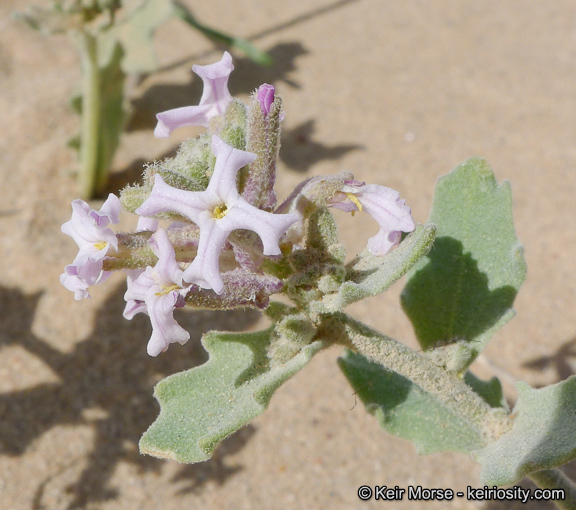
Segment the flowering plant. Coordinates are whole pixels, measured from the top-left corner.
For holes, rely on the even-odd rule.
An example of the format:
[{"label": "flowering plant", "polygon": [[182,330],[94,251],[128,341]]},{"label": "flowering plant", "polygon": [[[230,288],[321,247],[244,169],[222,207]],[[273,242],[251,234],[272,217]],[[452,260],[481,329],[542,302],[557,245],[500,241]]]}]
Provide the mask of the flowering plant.
[{"label": "flowering plant", "polygon": [[[111,194],[98,212],[81,200],[74,201],[72,218],[61,229],[78,243],[79,253],[61,276],[61,283],[80,299],[88,297],[88,287],[103,282],[112,270],[127,273],[125,319],[145,312],[153,325],[147,353],[155,357],[174,343],[185,343],[191,336],[173,318],[175,308],[228,309],[246,307],[261,309],[272,323],[266,330],[247,333],[209,332],[201,341],[211,357],[204,365],[163,379],[154,390],[161,407],[160,415],[143,436],[139,446],[144,453],[190,463],[209,459],[218,443],[265,410],[275,390],[306,365],[317,352],[334,344],[347,348],[339,366],[366,407],[388,432],[413,441],[419,452],[456,451],[471,454],[482,466],[482,482],[488,485],[513,484],[528,475],[544,488],[561,487],[573,506],[576,493],[570,481],[555,467],[575,458],[574,417],[576,377],[539,390],[519,383],[519,400],[511,412],[497,377],[483,382],[468,369],[495,332],[514,316],[512,305],[526,273],[523,251],[514,231],[509,183],[498,184],[485,160],[470,159],[439,180],[429,223],[417,225],[399,193],[379,184],[364,184],[349,173],[308,178],[279,205],[274,188],[284,106],[273,86],[264,83],[245,104],[229,95],[227,83],[234,64],[227,52],[218,63],[193,67],[205,84],[200,104],[158,114],[157,136],[166,136],[183,125],[201,125],[208,129],[194,140],[184,141],[175,157],[146,166],[143,183],[123,189],[120,199]],[[354,302],[383,292],[404,275],[408,276],[401,303],[413,326],[422,349],[421,353],[356,321],[341,310]],[[339,241],[332,209],[368,213],[380,228],[360,254],[347,261],[345,248]],[[136,232],[114,234],[108,225],[117,223],[121,207],[140,216]]]},{"label": "flowering plant", "polygon": [[81,117],[80,134],[69,141],[69,145],[79,150],[79,184],[81,196],[91,198],[105,190],[112,160],[120,142],[120,136],[130,114],[125,95],[127,74],[137,75],[158,71],[158,65],[152,42],[153,33],[171,18],[176,17],[212,40],[230,47],[237,47],[255,62],[261,65],[269,65],[273,59],[267,54],[259,50],[246,39],[234,37],[201,23],[185,6],[172,0],[52,0],[52,5],[46,9],[34,7],[16,15],[34,28],[47,33],[67,33],[75,45],[81,58],[82,74],[81,92],[71,99],[71,104]]}]

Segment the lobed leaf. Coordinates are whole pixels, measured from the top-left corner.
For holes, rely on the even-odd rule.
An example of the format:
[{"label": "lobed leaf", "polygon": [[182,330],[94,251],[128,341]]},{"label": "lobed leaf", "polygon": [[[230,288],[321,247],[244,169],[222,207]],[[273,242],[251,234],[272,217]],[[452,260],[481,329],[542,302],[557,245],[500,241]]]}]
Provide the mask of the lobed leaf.
[{"label": "lobed leaf", "polygon": [[493,408],[504,408],[508,413],[509,407],[505,398],[500,380],[495,376],[487,381],[480,379],[468,370],[464,376],[465,383],[474,390],[473,391],[479,395]]},{"label": "lobed leaf", "polygon": [[299,353],[287,362],[275,364],[268,359],[268,350],[275,336],[274,326],[264,331],[248,333],[230,333],[210,332],[202,337],[202,343],[211,356],[204,365],[169,377],[159,382],[155,388],[155,396],[161,405],[160,415],[143,436],[140,442],[141,452],[186,463],[200,462],[210,458],[216,445],[265,410],[273,393],[279,386],[302,368],[325,344],[318,340],[302,348]]},{"label": "lobed leaf", "polygon": [[158,69],[157,58],[153,46],[153,36],[155,31],[175,14],[175,10],[171,0],[145,0],[137,5],[132,11],[124,22],[116,25],[110,31],[121,43],[125,52],[125,57],[122,63],[123,70],[128,74],[152,72]]},{"label": "lobed leaf", "polygon": [[491,485],[507,485],[515,483],[530,473],[560,466],[576,458],[576,393],[576,375],[559,383],[539,389],[534,389],[525,383],[518,383],[517,388],[519,395],[518,400],[513,410],[514,424],[512,430],[502,436],[479,452],[475,456],[482,466],[481,473],[482,484]]},{"label": "lobed leaf", "polygon": [[513,224],[511,191],[508,181],[498,185],[490,166],[482,159],[474,158],[466,161],[438,181],[430,221],[439,227],[436,242],[426,257],[419,261],[410,272],[402,297],[402,305],[413,325],[419,342],[425,350],[447,345],[445,366],[456,371],[464,371],[484,347],[493,334],[514,316],[512,305],[516,295],[525,278],[526,270],[522,247],[518,241]]},{"label": "lobed leaf", "polygon": [[428,454],[440,451],[455,451],[469,453],[483,447],[485,443],[478,429],[472,426],[428,392],[405,377],[378,364],[371,362],[362,355],[347,351],[345,355],[339,359],[339,365],[353,388],[366,407],[367,411],[374,415],[381,427],[390,433],[413,442],[419,454]]}]

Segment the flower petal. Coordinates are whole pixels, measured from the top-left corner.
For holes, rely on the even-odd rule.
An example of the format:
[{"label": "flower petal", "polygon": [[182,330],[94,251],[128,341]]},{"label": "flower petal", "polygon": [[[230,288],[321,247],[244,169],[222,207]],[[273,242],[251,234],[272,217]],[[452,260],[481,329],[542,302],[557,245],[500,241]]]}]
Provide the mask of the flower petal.
[{"label": "flower petal", "polygon": [[400,199],[399,192],[381,185],[370,185],[362,186],[356,195],[366,212],[372,216],[384,230],[409,232],[415,229],[415,224],[409,207],[405,205],[405,201]]},{"label": "flower petal", "polygon": [[223,292],[224,286],[219,267],[219,255],[226,239],[230,232],[222,229],[219,224],[220,220],[214,220],[209,213],[206,212],[201,214],[199,223],[200,231],[200,238],[196,257],[191,264],[184,272],[183,279],[188,282],[196,284],[202,288],[212,289],[219,295]]},{"label": "flower petal", "polygon": [[156,356],[167,349],[170,344],[176,342],[183,344],[189,340],[190,334],[180,326],[173,317],[173,312],[175,308],[182,305],[182,297],[178,291],[172,291],[165,294],[159,294],[156,288],[150,287],[146,301],[148,314],[153,328],[152,334],[147,346],[147,353],[151,356]]},{"label": "flower petal", "polygon": [[90,206],[84,201],[79,199],[72,202],[72,215],[70,220],[64,223],[61,227],[61,231],[72,238],[81,249],[89,244],[108,243],[117,250],[118,242],[115,233],[106,226],[111,223],[116,224],[119,220],[120,203],[118,197],[110,193],[108,198],[101,208],[100,212],[90,209]]},{"label": "flower petal", "polygon": [[207,209],[209,205],[206,192],[194,192],[178,189],[166,184],[160,174],[155,174],[154,179],[154,186],[151,194],[139,208],[135,211],[137,215],[148,216],[153,216],[162,212],[176,212],[188,218],[196,223],[201,212]]},{"label": "flower petal", "polygon": [[223,218],[218,221],[222,228],[229,232],[236,229],[247,229],[256,232],[261,238],[263,245],[263,253],[266,255],[280,255],[279,241],[281,237],[292,224],[299,220],[298,214],[274,214],[263,211],[251,205],[243,199],[239,198],[234,205]]},{"label": "flower petal", "polygon": [[107,199],[103,204],[99,212],[92,211],[98,215],[97,226],[106,226],[109,224],[117,224],[119,221],[119,217],[121,210],[121,203],[119,198],[115,194],[110,193]]},{"label": "flower petal", "polygon": [[88,255],[80,251],[72,264],[65,266],[65,270],[60,276],[60,282],[64,287],[73,292],[76,300],[89,298],[88,287],[106,280],[111,273],[102,271],[103,259],[105,254],[100,257],[100,253],[97,253]]},{"label": "flower petal", "polygon": [[158,123],[154,132],[155,137],[168,137],[173,129],[183,126],[196,125],[208,127],[211,118],[223,114],[231,98],[227,85],[230,74],[234,68],[231,55],[226,51],[219,62],[204,66],[194,65],[192,69],[203,81],[204,89],[198,105],[173,109],[157,114]]},{"label": "flower petal", "polygon": [[227,86],[229,77],[234,68],[231,56],[229,52],[225,51],[220,61],[209,65],[194,65],[192,68],[195,73],[202,78],[204,85],[202,96],[199,105],[211,104],[217,112],[215,114],[223,114],[226,106],[231,99]]},{"label": "flower petal", "polygon": [[257,99],[259,102],[261,107],[262,113],[265,117],[269,114],[271,105],[274,101],[275,95],[275,89],[273,85],[267,84],[266,83],[261,85],[258,89],[257,95]]},{"label": "flower petal", "polygon": [[127,303],[123,315],[126,319],[130,320],[138,313],[147,313],[147,307],[145,303],[146,297],[149,289],[156,284],[152,274],[153,268],[147,266],[146,270],[135,270],[127,271],[127,289],[123,297]]},{"label": "flower petal", "polygon": [[246,165],[251,163],[257,158],[256,154],[236,149],[227,144],[217,135],[213,135],[212,140],[212,151],[216,158],[215,168],[209,184],[206,191],[210,191],[214,193],[227,204],[238,199],[239,196],[236,185],[236,175],[239,170]]},{"label": "flower petal", "polygon": [[157,125],[154,130],[154,136],[157,138],[168,138],[172,131],[180,127],[189,126],[199,126],[208,127],[210,118],[209,115],[212,109],[211,105],[199,105],[197,106],[189,106],[172,109],[164,112],[158,113],[156,117],[158,121]]},{"label": "flower petal", "polygon": [[161,228],[152,236],[149,243],[153,251],[159,260],[153,270],[155,281],[162,286],[169,287],[175,284],[182,288],[182,271],[179,267],[175,257],[175,251],[169,239],[165,229]]},{"label": "flower petal", "polygon": [[385,255],[391,248],[395,246],[400,242],[401,238],[401,231],[394,231],[390,232],[380,229],[378,233],[374,236],[369,239],[367,245],[369,250],[372,254],[379,255]]},{"label": "flower petal", "polygon": [[353,193],[361,205],[363,210],[372,216],[380,226],[379,232],[368,240],[368,248],[374,255],[384,255],[394,246],[400,242],[402,232],[410,232],[414,230],[415,223],[411,215],[411,210],[400,197],[398,191],[379,185],[366,185],[357,187],[347,185],[341,190],[346,193]]},{"label": "flower petal", "polygon": [[158,219],[152,217],[140,216],[137,223],[136,232],[147,231],[155,232],[158,229],[159,223]]},{"label": "flower petal", "polygon": [[[124,318],[131,320],[137,313],[146,313],[146,306],[144,302],[145,296],[145,292],[143,297],[138,296],[138,292],[134,293],[131,287],[140,275],[146,271],[142,267],[137,269],[129,269],[125,270],[127,277],[127,290],[124,297],[127,302],[123,312]],[[137,300],[134,296],[138,297]]]},{"label": "flower petal", "polygon": [[86,279],[79,275],[76,266],[72,265],[67,265],[65,268],[65,272],[60,275],[60,282],[62,286],[74,293],[75,300],[82,300],[90,297],[88,290],[89,285],[86,280]]}]

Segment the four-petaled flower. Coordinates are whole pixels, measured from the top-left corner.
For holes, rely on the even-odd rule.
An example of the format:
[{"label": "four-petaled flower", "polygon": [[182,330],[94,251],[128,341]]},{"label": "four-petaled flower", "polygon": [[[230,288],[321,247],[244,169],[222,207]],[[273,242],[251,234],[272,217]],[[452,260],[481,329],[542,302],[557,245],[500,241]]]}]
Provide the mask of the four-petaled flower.
[{"label": "four-petaled flower", "polygon": [[216,158],[215,169],[206,191],[192,192],[174,188],[165,183],[160,175],[156,173],[153,191],[149,197],[135,213],[142,215],[151,216],[164,212],[172,211],[188,218],[199,226],[200,234],[197,255],[182,276],[185,281],[196,284],[203,288],[212,289],[218,294],[222,294],[224,285],[219,269],[219,256],[224,243],[232,230],[245,229],[256,232],[262,240],[264,255],[280,255],[279,241],[290,225],[300,219],[296,214],[274,214],[258,209],[247,202],[239,194],[236,187],[236,175],[239,169],[252,162],[256,158],[255,154],[232,148],[214,134],[212,141],[212,150]]},{"label": "four-petaled flower", "polygon": [[72,218],[61,226],[62,232],[72,237],[79,247],[79,251],[73,262],[65,267],[65,271],[60,277],[61,284],[74,293],[75,299],[79,300],[89,297],[88,287],[105,280],[111,274],[102,270],[104,259],[111,248],[118,250],[118,241],[115,233],[107,225],[118,223],[121,206],[119,198],[111,193],[102,206],[99,212],[91,209],[85,201],[79,199],[72,202]]},{"label": "four-petaled flower", "polygon": [[133,281],[129,274],[128,288],[124,296],[127,304],[123,314],[126,319],[130,319],[138,313],[145,313],[149,315],[153,331],[146,350],[150,356],[156,356],[167,349],[170,343],[177,342],[181,344],[185,343],[190,337],[189,333],[180,326],[173,317],[173,309],[185,306],[185,295],[187,290],[182,288],[182,271],[176,262],[174,249],[164,229],[159,229],[151,238],[149,243],[158,260],[153,268],[149,266]]},{"label": "four-petaled flower", "polygon": [[194,65],[192,69],[203,80],[204,88],[199,104],[195,106],[190,106],[173,109],[157,114],[158,123],[153,134],[159,138],[164,138],[169,136],[172,130],[184,126],[201,126],[208,127],[211,118],[223,114],[231,98],[227,85],[230,74],[234,68],[231,55],[226,51],[220,61],[206,66]]},{"label": "four-petaled flower", "polygon": [[415,223],[411,215],[411,210],[400,197],[398,192],[390,188],[374,184],[366,185],[357,181],[346,181],[340,191],[329,205],[347,212],[365,211],[373,217],[379,225],[380,229],[377,234],[368,240],[368,250],[375,255],[383,255],[400,242],[402,232],[410,232],[414,230]]}]

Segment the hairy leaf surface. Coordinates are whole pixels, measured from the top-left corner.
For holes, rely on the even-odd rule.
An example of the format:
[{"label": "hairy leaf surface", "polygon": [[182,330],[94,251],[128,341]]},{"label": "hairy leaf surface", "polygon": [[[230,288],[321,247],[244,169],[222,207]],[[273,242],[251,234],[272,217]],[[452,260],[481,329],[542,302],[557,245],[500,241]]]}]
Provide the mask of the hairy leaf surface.
[{"label": "hairy leaf surface", "polygon": [[185,463],[194,463],[210,459],[216,445],[265,410],[273,393],[279,386],[303,367],[325,345],[319,340],[303,347],[300,352],[287,362],[274,364],[267,355],[269,347],[274,338],[274,327],[264,331],[249,333],[229,333],[211,332],[203,336],[202,343],[210,355],[209,361],[200,366],[171,376],[159,382],[155,388],[155,395],[161,406],[160,415],[143,436],[140,442],[140,451],[154,456],[173,459]]},{"label": "hairy leaf surface", "polygon": [[410,272],[402,297],[402,306],[413,324],[418,340],[424,349],[449,346],[444,363],[447,368],[461,372],[471,363],[495,332],[514,316],[513,301],[525,278],[526,270],[522,247],[518,241],[513,224],[511,191],[508,181],[498,185],[489,165],[482,159],[474,158],[466,161],[438,181],[430,221],[438,227],[437,239],[428,255],[420,260]]}]

